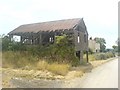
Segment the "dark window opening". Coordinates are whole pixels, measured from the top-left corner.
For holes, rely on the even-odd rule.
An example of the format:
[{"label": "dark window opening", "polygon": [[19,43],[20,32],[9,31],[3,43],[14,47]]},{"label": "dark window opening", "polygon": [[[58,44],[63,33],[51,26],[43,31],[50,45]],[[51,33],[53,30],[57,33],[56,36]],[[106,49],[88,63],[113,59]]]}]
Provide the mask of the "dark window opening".
[{"label": "dark window opening", "polygon": [[84,42],[88,41],[86,40],[87,38],[86,37],[86,33],[84,36]]},{"label": "dark window opening", "polygon": [[78,32],[78,35],[77,40],[79,44],[80,41],[80,37]]},{"label": "dark window opening", "polygon": [[52,37],[50,37],[49,40],[49,42],[54,42],[54,38]]}]

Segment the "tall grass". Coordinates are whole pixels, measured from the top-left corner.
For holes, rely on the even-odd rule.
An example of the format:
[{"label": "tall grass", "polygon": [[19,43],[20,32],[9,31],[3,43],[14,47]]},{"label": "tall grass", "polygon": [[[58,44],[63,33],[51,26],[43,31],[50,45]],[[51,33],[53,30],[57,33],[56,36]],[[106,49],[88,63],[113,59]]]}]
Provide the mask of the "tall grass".
[{"label": "tall grass", "polygon": [[52,72],[60,75],[66,75],[68,73],[70,66],[71,65],[65,64],[60,64],[55,63],[48,65],[48,68],[47,69]]},{"label": "tall grass", "polygon": [[[96,60],[95,55],[96,54],[89,54],[88,57],[89,61],[93,61]],[[85,53],[83,57],[84,61],[86,61],[86,55]]]},{"label": "tall grass", "polygon": [[69,64],[63,64],[53,63],[49,63],[44,60],[43,61],[39,61],[37,64],[37,65],[36,69],[41,70],[47,70],[56,74],[62,75],[66,75],[68,73],[70,66]]},{"label": "tall grass", "polygon": [[[47,70],[56,74],[64,75],[69,71],[70,67],[74,65],[74,66],[78,64],[79,65],[78,61],[79,63],[79,60],[78,59],[74,59],[73,57],[72,61],[73,59],[72,63],[70,60],[68,63],[68,60],[70,59],[69,56],[67,61],[66,59],[66,63],[64,59],[63,61],[65,62],[58,62],[61,60],[55,61],[50,60],[52,59],[48,59],[42,58],[42,59],[37,56],[30,53],[26,51],[15,51],[17,52],[13,51],[4,51],[6,52],[2,52],[2,67],[9,68],[15,68],[30,69],[45,70]],[[106,53],[101,53],[93,54],[89,54],[89,59],[90,61],[95,60],[104,60],[108,58],[114,57],[114,54],[110,52]],[[84,57],[85,58],[85,54]],[[83,60],[85,61],[87,60]]]},{"label": "tall grass", "polygon": [[20,52],[6,51],[7,52],[2,52],[2,67],[13,68],[19,68],[27,66],[31,64],[32,64],[36,63],[37,59],[37,58],[30,55],[26,52]]},{"label": "tall grass", "polygon": [[62,75],[66,75],[69,70],[70,66],[69,64],[64,64],[66,63],[62,64],[64,63],[59,64],[58,62],[54,63],[56,62],[50,63],[46,61],[48,60],[43,59],[39,59],[39,58],[29,54],[26,52],[21,52],[23,53],[19,52],[15,52],[10,51],[6,52],[3,52],[2,56],[3,55],[2,59],[3,63],[2,65],[4,65],[1,67],[8,68],[16,68],[29,69],[42,70],[44,70],[42,71],[47,70],[56,74]]}]

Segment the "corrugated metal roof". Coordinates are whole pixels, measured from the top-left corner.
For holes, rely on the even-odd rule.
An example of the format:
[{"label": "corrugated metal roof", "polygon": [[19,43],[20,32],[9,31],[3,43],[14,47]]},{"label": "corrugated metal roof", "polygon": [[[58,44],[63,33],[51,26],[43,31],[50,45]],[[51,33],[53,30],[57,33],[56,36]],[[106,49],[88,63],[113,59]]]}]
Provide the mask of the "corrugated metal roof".
[{"label": "corrugated metal roof", "polygon": [[76,19],[72,19],[60,20],[55,21],[43,22],[39,23],[29,24],[22,25],[15,29],[9,33],[7,34],[25,33],[28,32],[32,33],[30,32],[36,33],[42,31],[48,31],[63,30],[68,29],[68,30],[73,28],[81,19],[82,18],[74,18]]}]

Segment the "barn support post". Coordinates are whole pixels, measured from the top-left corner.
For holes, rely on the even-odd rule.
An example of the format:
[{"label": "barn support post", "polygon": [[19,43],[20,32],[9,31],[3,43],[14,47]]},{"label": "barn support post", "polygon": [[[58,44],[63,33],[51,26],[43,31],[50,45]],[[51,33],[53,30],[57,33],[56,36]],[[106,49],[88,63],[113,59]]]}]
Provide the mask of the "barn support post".
[{"label": "barn support post", "polygon": [[83,62],[83,51],[81,49],[80,54],[80,64],[84,63]]},{"label": "barn support post", "polygon": [[9,35],[10,39],[11,42],[13,38],[13,35]]},{"label": "barn support post", "polygon": [[21,35],[20,40],[21,45],[23,42],[23,37]]},{"label": "barn support post", "polygon": [[39,36],[39,44],[42,44],[42,33],[40,33]]},{"label": "barn support post", "polygon": [[88,52],[89,51],[86,51],[86,55],[87,63],[89,63]]},{"label": "barn support post", "polygon": [[32,40],[32,45],[35,45],[36,41],[35,36],[33,33]]},{"label": "barn support post", "polygon": [[79,59],[80,61],[80,51],[76,51],[76,55]]},{"label": "barn support post", "polygon": [[32,35],[31,42],[32,46],[34,43],[34,39]]},{"label": "barn support post", "polygon": [[84,63],[83,62],[83,51],[76,51],[76,55],[79,59],[80,60],[80,64]]}]

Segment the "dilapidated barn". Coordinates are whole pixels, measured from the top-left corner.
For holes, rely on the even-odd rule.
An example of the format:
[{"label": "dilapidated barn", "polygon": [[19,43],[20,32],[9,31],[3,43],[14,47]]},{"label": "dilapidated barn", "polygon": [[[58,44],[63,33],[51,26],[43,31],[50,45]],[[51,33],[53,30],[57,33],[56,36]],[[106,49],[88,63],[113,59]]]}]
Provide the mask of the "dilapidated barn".
[{"label": "dilapidated barn", "polygon": [[22,25],[18,27],[12,31],[7,34],[11,37],[14,37],[12,36],[16,35],[21,37],[21,43],[29,44],[36,45],[34,44],[40,45],[38,44],[43,45],[44,45],[48,43],[52,43],[51,44],[55,42],[55,36],[60,36],[64,34],[68,35],[72,35],[74,39],[73,40],[74,43],[76,56],[78,56],[82,62],[83,57],[83,53],[85,50],[87,59],[88,62],[88,34],[86,26],[84,22],[83,18],[74,18],[76,19],[71,19],[61,20],[45,22],[30,24],[28,24]]}]

